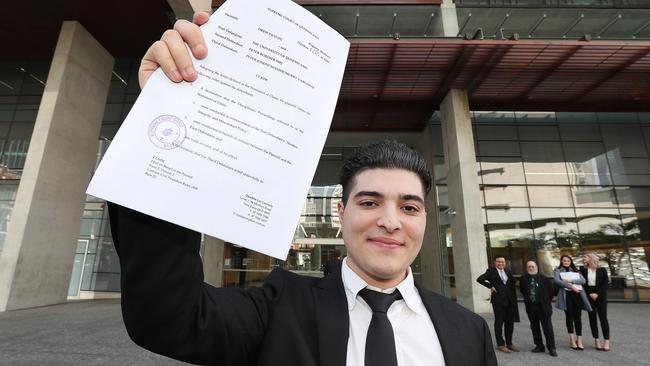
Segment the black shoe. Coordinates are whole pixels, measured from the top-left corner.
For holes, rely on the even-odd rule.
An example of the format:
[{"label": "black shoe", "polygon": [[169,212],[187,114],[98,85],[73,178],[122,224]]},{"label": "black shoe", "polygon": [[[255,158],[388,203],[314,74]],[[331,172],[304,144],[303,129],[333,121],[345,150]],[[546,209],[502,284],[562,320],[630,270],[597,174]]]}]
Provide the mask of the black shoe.
[{"label": "black shoe", "polygon": [[535,348],[531,350],[531,352],[536,353],[540,353],[545,351],[545,347],[543,346],[536,346]]},{"label": "black shoe", "polygon": [[576,349],[580,351],[584,351],[584,347],[578,347],[580,346],[576,347]]},{"label": "black shoe", "polygon": [[549,349],[549,355],[555,357],[557,357],[558,356],[556,350],[554,349]]}]

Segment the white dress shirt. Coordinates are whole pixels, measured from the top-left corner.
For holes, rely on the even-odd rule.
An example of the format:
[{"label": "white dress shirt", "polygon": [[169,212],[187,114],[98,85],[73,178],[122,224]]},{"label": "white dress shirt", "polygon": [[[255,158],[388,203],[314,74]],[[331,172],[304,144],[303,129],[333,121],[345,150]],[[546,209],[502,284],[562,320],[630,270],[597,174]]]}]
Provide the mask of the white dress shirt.
[{"label": "white dress shirt", "polygon": [[588,281],[587,285],[590,286],[596,286],[596,271],[592,270],[593,269],[588,268],[587,272],[588,276]]},{"label": "white dress shirt", "polygon": [[506,284],[508,280],[508,277],[503,269],[497,269],[499,273],[502,280],[503,284]]},{"label": "white dress shirt", "polygon": [[[409,267],[407,276],[397,287],[380,291],[386,293],[392,293],[395,289],[399,290],[403,298],[394,302],[387,313],[394,332],[397,361],[399,366],[432,366],[445,365],[442,351],[436,331],[429,315],[414,284],[412,273]],[[372,311],[365,301],[357,295],[360,290],[366,287],[379,292],[380,289],[370,286],[347,266],[347,257],[342,264],[342,278],[347,298],[350,322],[349,336],[346,362],[346,366],[364,366],[366,336],[372,316]]]}]

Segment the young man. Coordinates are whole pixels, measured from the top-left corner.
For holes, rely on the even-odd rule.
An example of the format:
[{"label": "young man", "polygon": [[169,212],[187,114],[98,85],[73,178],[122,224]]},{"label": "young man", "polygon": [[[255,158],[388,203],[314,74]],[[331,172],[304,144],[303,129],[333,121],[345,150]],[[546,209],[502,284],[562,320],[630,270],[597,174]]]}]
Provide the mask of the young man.
[{"label": "young man", "polygon": [[551,356],[557,357],[554,335],[551,319],[552,313],[552,308],[553,288],[549,279],[538,273],[538,265],[533,261],[528,261],[526,264],[527,273],[520,278],[520,290],[523,296],[527,314],[529,319],[535,345],[537,346],[531,351],[537,353],[546,351],[542,338],[540,327],[540,323],[546,340],[546,346]]},{"label": "young man", "polygon": [[[338,209],[348,256],[324,278],[303,277],[281,269],[274,269],[260,288],[215,288],[204,283],[199,248],[200,234],[113,204],[109,204],[112,233],[122,268],[122,312],[128,333],[135,342],[149,350],[191,363],[229,365],[321,365],[325,366],[356,365],[497,365],[489,330],[482,318],[445,298],[416,285],[409,266],[420,250],[426,225],[425,195],[431,188],[431,178],[422,157],[404,145],[389,141],[381,141],[363,147],[343,165],[341,177],[343,197]],[[151,71],[160,64],[170,77],[190,67],[173,54],[187,56],[185,42],[195,51],[205,46],[195,25],[181,20],[175,27],[175,35],[168,33],[148,51],[140,71],[140,81],[144,83]],[[387,306],[377,310],[376,298]]]},{"label": "young man", "polygon": [[[520,351],[513,345],[512,340],[514,328],[514,322],[519,322],[519,316],[517,304],[515,285],[516,281],[512,272],[506,266],[506,261],[504,256],[498,255],[494,259],[494,267],[486,269],[486,272],[477,278],[477,282],[491,290],[491,302],[495,318],[494,325],[495,338],[497,342],[498,350],[505,353]],[[505,329],[505,339],[502,337]]]}]

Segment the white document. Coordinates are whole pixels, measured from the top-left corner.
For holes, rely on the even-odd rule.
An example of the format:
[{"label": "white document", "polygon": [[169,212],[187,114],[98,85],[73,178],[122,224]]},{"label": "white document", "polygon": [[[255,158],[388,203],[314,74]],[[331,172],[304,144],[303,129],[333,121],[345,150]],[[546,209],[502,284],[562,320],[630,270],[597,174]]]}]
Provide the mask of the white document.
[{"label": "white document", "polygon": [[347,58],[349,42],[311,13],[289,0],[229,0],[223,4],[201,28],[208,46],[208,58],[194,61],[199,77],[194,83],[173,83],[159,70],[152,75],[117,134],[91,181],[87,193],[162,219],[280,259],[286,259],[304,201],[313,177],[332,119]]},{"label": "white document", "polygon": [[[567,279],[572,281],[581,279],[580,278],[580,274],[577,272],[560,272],[560,276],[562,280],[567,280]],[[575,284],[581,291],[582,289],[582,285],[576,284]]]}]

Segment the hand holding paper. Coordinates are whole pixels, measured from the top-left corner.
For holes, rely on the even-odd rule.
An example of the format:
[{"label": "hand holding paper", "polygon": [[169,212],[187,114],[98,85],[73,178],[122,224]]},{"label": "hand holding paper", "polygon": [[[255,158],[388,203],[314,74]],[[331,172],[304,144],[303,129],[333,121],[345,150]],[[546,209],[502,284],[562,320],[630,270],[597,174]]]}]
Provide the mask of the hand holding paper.
[{"label": "hand holding paper", "polygon": [[[153,73],[108,150],[88,189],[88,193],[142,212],[281,259],[286,257],[306,194],[318,162],[334,111],[349,47],[345,39],[307,11],[291,1],[257,1],[229,0],[201,28],[208,50],[207,58],[193,61],[198,78],[192,83],[173,83],[160,69]],[[177,50],[169,50],[176,62],[182,58]],[[150,59],[160,63],[161,57]]]}]

